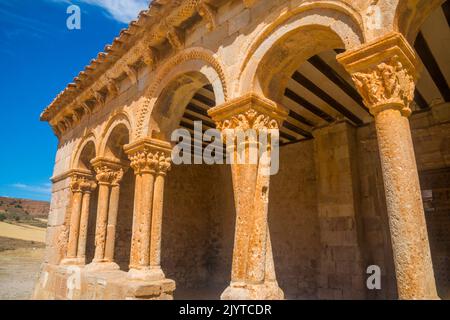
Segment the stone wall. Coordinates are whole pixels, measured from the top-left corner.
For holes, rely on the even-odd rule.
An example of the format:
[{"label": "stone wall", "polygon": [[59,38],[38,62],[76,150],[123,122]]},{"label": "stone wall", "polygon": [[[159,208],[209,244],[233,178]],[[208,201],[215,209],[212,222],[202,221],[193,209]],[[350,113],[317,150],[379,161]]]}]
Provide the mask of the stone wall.
[{"label": "stone wall", "polygon": [[229,283],[231,268],[231,260],[234,232],[234,206],[231,179],[231,175],[226,166],[182,165],[175,166],[168,175],[165,190],[162,244],[162,265],[167,277],[176,281],[178,290],[182,292],[186,290],[207,289],[214,291],[216,299]]},{"label": "stone wall", "polygon": [[283,147],[280,152],[280,172],[271,178],[269,202],[269,223],[276,273],[279,284],[288,299],[313,299],[317,297],[317,277],[320,255],[320,241],[319,222],[317,214],[317,198],[313,140]]}]

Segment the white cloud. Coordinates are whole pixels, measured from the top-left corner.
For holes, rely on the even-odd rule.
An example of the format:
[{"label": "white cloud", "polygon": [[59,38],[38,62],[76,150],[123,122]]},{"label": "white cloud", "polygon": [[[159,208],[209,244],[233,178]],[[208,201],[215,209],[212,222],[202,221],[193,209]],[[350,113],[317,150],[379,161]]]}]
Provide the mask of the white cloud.
[{"label": "white cloud", "polygon": [[37,185],[31,185],[20,183],[16,183],[12,185],[13,188],[20,189],[20,190],[32,193],[44,195],[50,195],[51,193],[51,189],[52,187],[50,183],[46,183]]},{"label": "white cloud", "polygon": [[80,2],[98,6],[104,8],[108,12],[111,17],[120,22],[124,23],[128,23],[133,19],[137,18],[139,12],[143,10],[148,8],[149,4],[149,0],[80,0]]}]

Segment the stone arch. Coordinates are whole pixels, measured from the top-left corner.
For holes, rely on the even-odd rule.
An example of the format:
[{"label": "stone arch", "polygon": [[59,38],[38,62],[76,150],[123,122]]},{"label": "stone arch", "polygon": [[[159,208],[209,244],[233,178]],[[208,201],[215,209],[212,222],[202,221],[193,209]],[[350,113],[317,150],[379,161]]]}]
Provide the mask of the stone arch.
[{"label": "stone arch", "polygon": [[156,105],[157,101],[161,94],[174,79],[184,74],[191,74],[195,73],[200,74],[212,85],[216,99],[217,104],[223,103],[228,100],[228,84],[223,67],[221,65],[214,56],[212,52],[203,48],[190,48],[180,52],[171,58],[159,67],[154,78],[149,85],[144,95],[145,100],[138,112],[137,128],[135,136],[137,138],[151,134],[150,128],[146,127],[150,124],[153,114],[152,107]]},{"label": "stone arch", "polygon": [[[108,144],[114,131],[118,129],[119,127],[123,128],[122,131],[127,130],[128,140],[130,140],[133,135],[133,128],[131,123],[130,118],[126,112],[122,111],[112,115],[108,121],[105,126],[102,134],[100,138],[99,152],[99,156],[107,156],[107,152]],[[130,143],[131,141],[126,142]]]},{"label": "stone arch", "polygon": [[421,27],[431,13],[444,3],[447,0],[405,0],[403,1],[399,1],[395,9],[395,14],[393,24],[393,29],[403,34],[408,41],[413,44]]},{"label": "stone arch", "polygon": [[[84,151],[85,153],[86,148],[93,148],[93,150],[94,154],[92,158],[94,158],[98,153],[98,142],[96,135],[92,131],[85,135],[85,136],[81,141],[78,146],[72,160],[71,168],[74,169],[84,169],[82,168],[84,167],[79,165],[83,162],[82,158]],[[91,146],[88,145],[91,144]],[[84,166],[86,165],[85,163]]]},{"label": "stone arch", "polygon": [[[250,47],[242,65],[236,90],[238,96],[253,91],[264,94],[264,88],[258,81],[258,73],[261,69],[261,65],[271,66],[271,64],[281,69],[290,69],[286,66],[297,56],[307,57],[308,51],[320,50],[321,43],[327,43],[331,50],[333,45],[346,50],[354,48],[365,42],[364,25],[363,19],[357,11],[342,1],[316,1],[312,3],[306,3],[282,15],[274,22],[264,29]],[[296,39],[295,48],[281,48],[280,44],[290,39]],[[271,78],[271,74],[265,73],[264,78]],[[306,45],[298,46],[298,43],[308,43],[310,47]],[[310,42],[306,41],[309,35]],[[320,41],[314,40],[322,37]]]}]

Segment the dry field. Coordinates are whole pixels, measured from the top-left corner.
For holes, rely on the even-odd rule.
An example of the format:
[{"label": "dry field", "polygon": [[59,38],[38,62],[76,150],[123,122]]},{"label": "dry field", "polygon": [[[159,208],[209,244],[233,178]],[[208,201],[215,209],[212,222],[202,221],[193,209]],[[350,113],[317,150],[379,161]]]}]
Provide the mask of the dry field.
[{"label": "dry field", "polygon": [[44,254],[45,228],[40,228],[22,224],[13,224],[0,222],[0,300],[7,300],[30,299],[33,291],[34,286]]}]

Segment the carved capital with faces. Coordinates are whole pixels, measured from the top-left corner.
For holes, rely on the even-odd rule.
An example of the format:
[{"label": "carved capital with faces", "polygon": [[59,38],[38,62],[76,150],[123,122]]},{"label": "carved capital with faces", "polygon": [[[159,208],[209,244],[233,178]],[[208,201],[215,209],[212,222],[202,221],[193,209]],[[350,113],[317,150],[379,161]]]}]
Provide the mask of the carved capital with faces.
[{"label": "carved capital with faces", "polygon": [[415,84],[417,77],[418,62],[416,58],[413,50],[401,34],[393,33],[371,43],[365,45],[360,48],[342,54],[338,56],[338,60],[346,69],[350,73],[356,87],[363,99],[366,105],[374,115],[386,109],[398,109],[406,116],[411,115],[410,105],[414,98]]},{"label": "carved capital with faces", "polygon": [[130,160],[130,165],[136,174],[149,173],[165,175],[171,169],[171,144],[164,141],[146,138],[138,141],[125,147],[125,148]]},{"label": "carved capital with faces", "polygon": [[79,192],[82,193],[91,193],[97,186],[97,185],[93,179],[85,175],[75,174],[71,176],[71,180],[70,187],[73,193]]}]

